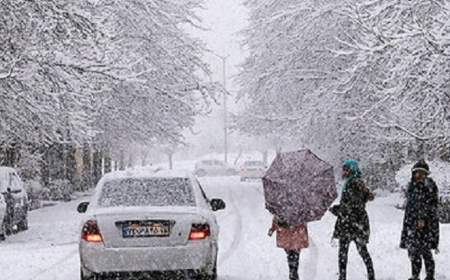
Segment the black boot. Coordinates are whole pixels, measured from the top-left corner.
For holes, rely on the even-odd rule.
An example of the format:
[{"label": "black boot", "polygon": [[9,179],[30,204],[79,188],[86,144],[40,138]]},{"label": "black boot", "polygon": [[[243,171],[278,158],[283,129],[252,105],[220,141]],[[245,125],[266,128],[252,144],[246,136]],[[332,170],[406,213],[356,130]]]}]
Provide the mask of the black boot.
[{"label": "black boot", "polygon": [[294,251],[287,251],[288,258],[289,274],[289,279],[292,280],[299,280],[298,270],[299,268],[299,264],[300,252]]},{"label": "black boot", "polygon": [[299,276],[297,271],[291,271],[289,274],[289,279],[292,280],[299,280]]}]

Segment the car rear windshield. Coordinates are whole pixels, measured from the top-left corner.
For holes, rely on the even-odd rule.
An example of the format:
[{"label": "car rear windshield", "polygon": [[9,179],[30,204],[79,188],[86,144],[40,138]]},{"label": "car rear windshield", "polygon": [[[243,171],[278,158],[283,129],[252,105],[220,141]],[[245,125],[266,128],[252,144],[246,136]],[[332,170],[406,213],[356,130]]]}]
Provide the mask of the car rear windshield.
[{"label": "car rear windshield", "polygon": [[118,207],[123,206],[127,207],[140,206],[153,206],[157,207],[172,206],[195,206],[195,198],[193,192],[192,186],[189,179],[183,178],[152,178],[150,179],[125,179],[109,181],[104,184],[98,203],[102,207]]}]

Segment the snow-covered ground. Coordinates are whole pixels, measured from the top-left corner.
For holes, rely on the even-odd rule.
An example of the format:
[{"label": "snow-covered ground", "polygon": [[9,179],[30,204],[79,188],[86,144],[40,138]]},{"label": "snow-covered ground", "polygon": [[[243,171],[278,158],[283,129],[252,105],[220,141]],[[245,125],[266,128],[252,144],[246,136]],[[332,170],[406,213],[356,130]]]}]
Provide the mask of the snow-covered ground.
[{"label": "snow-covered ground", "polygon": [[[201,182],[210,197],[222,197],[227,203],[227,210],[217,214],[221,229],[219,272],[219,280],[287,279],[287,266],[284,252],[276,247],[274,238],[268,238],[267,233],[271,220],[270,215],[265,211],[261,184],[257,182],[249,183],[241,183],[237,177],[216,177],[212,178],[203,178]],[[30,230],[9,238],[6,242],[0,244],[0,279],[27,280],[54,279],[79,280],[79,267],[77,243],[80,216],[75,212],[79,200],[31,212],[30,217]],[[394,207],[398,199],[394,196],[379,198],[368,207],[372,223],[373,234],[369,248],[374,258],[378,279],[390,279],[395,280],[409,278],[409,265],[406,252],[398,248],[402,218],[402,212]],[[331,236],[335,219],[332,215],[326,215],[322,221],[310,224],[311,247],[302,253],[301,268],[302,279],[313,280],[322,280],[337,279],[337,248],[332,245]],[[450,226],[442,225],[442,233],[441,254],[437,256],[437,271],[439,280],[450,279],[450,274],[446,271],[450,254]],[[357,255],[356,250],[352,248],[349,267],[349,280],[365,279],[365,271],[362,262]]]}]

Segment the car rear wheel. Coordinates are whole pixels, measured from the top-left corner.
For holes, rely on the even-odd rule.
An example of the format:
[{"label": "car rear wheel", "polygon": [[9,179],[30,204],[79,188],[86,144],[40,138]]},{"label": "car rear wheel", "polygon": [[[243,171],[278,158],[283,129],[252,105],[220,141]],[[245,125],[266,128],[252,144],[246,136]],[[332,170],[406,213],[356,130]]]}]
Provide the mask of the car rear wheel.
[{"label": "car rear wheel", "polygon": [[5,222],[3,221],[0,226],[0,241],[2,241],[6,240],[6,229]]},{"label": "car rear wheel", "polygon": [[81,268],[80,271],[80,279],[83,280],[107,280],[100,275],[92,272],[90,272],[85,269]]},{"label": "car rear wheel", "polygon": [[18,223],[17,227],[19,232],[20,231],[24,231],[28,230],[29,226],[28,225],[28,218],[26,216]]},{"label": "car rear wheel", "polygon": [[207,272],[205,271],[200,272],[196,278],[198,280],[217,280],[218,277],[217,272],[217,263],[216,263],[213,268],[212,271]]}]

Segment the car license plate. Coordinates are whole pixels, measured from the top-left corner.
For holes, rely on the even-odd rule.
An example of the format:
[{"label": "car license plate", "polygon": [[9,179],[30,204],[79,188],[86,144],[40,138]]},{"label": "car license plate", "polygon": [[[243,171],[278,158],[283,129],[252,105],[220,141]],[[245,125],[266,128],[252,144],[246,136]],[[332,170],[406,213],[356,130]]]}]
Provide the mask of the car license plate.
[{"label": "car license plate", "polygon": [[133,222],[122,225],[122,234],[124,238],[134,238],[155,237],[166,237],[170,235],[170,223],[164,222]]}]

